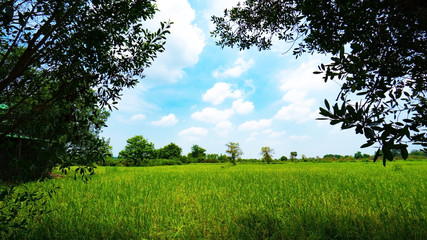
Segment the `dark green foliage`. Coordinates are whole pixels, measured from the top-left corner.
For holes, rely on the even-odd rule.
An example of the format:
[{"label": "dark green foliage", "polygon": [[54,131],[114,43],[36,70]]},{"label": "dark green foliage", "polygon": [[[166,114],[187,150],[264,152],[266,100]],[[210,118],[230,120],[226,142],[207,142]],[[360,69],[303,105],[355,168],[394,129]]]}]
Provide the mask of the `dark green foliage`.
[{"label": "dark green foliage", "polygon": [[324,81],[337,81],[342,86],[334,105],[325,100],[325,108],[320,108],[320,114],[333,125],[340,124],[342,129],[354,128],[357,134],[363,134],[368,141],[360,147],[369,147],[377,142],[383,152],[383,164],[393,159],[392,149],[399,149],[403,158],[408,157],[407,148],[409,142],[427,147],[427,100],[426,96],[427,86],[426,76],[427,72],[427,2],[422,0],[406,1],[402,0],[334,1],[323,0],[319,1],[303,0],[269,1],[247,0],[233,8],[225,11],[223,17],[211,17],[217,28],[211,34],[220,38],[217,43],[223,47],[237,46],[242,50],[255,46],[262,50],[270,49],[274,38],[293,44],[299,44],[292,53],[297,57],[306,52],[328,53],[333,55],[329,64],[320,64],[318,74],[323,74]]},{"label": "dark green foliage", "polygon": [[290,153],[290,159],[292,160],[296,159],[297,155],[298,155],[297,152],[294,151]]},{"label": "dark green foliage", "polygon": [[33,224],[29,221],[40,221],[43,216],[51,211],[47,201],[58,188],[56,187],[51,187],[48,189],[41,189],[37,188],[31,189],[25,186],[20,187],[8,186],[1,182],[0,183],[0,238],[3,239],[13,238],[12,232],[17,229],[24,229],[29,224]]},{"label": "dark green foliage", "polygon": [[103,166],[120,166],[123,164],[120,162],[124,161],[124,160],[112,157],[107,157],[103,162],[99,163],[98,164],[98,165]]},{"label": "dark green foliage", "polygon": [[181,155],[182,150],[179,146],[174,143],[171,143],[158,150],[158,158],[168,159],[172,159],[179,158]]},{"label": "dark green foliage", "polygon": [[146,165],[150,159],[155,159],[155,151],[154,144],[150,142],[141,135],[137,135],[127,140],[127,144],[124,150],[120,151],[119,157],[128,160],[125,163],[126,166],[135,166]]},{"label": "dark green foliage", "polygon": [[[0,5],[0,105],[0,146],[3,152],[7,152],[7,163],[22,161],[46,170],[60,163],[63,169],[71,164],[91,165],[95,162],[103,161],[105,151],[106,141],[98,137],[99,131],[105,124],[108,114],[105,109],[112,109],[119,99],[123,88],[135,86],[138,77],[143,77],[143,72],[151,63],[158,53],[164,50],[165,36],[168,32],[169,24],[162,23],[159,31],[151,32],[143,28],[143,22],[153,17],[156,9],[153,1],[113,1],[109,0],[91,1],[29,1],[23,0],[15,1],[5,0]],[[30,158],[12,151],[19,146],[4,146],[14,141],[9,138],[29,139],[33,141],[32,146],[20,151],[37,152]]]},{"label": "dark green foliage", "polygon": [[206,155],[206,150],[203,148],[197,145],[193,145],[191,149],[191,151],[190,156],[195,159],[205,159]]}]

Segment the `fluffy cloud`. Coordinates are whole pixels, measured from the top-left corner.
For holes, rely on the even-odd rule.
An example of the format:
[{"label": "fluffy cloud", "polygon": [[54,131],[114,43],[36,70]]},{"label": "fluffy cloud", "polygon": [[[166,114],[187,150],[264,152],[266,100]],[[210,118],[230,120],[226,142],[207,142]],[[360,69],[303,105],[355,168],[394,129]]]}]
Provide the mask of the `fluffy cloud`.
[{"label": "fluffy cloud", "polygon": [[225,137],[229,134],[233,127],[233,124],[229,121],[222,121],[218,123],[217,123],[214,129],[217,135],[222,136],[220,137]]},{"label": "fluffy cloud", "polygon": [[280,80],[280,84],[279,88],[284,91],[295,90],[303,91],[320,90],[325,88],[330,84],[325,84],[320,74],[318,75],[313,74],[314,71],[318,70],[317,67],[322,61],[315,59],[311,59],[310,61],[302,62],[300,66],[296,69],[282,71],[277,75]]},{"label": "fluffy cloud", "polygon": [[305,100],[301,102],[296,103],[292,103],[288,105],[284,106],[278,111],[274,117],[274,119],[279,120],[286,120],[291,121],[289,120],[295,121],[299,123],[306,122],[306,121],[314,119],[316,116],[316,111],[313,111],[312,108],[315,102],[312,98],[311,100]]},{"label": "fluffy cloud", "polygon": [[151,29],[158,29],[160,21],[165,21],[169,20],[175,23],[170,28],[171,35],[170,33],[167,37],[165,48],[165,52],[159,54],[157,59],[154,61],[152,66],[146,71],[147,78],[170,82],[176,82],[185,75],[184,68],[195,65],[199,61],[199,57],[205,45],[205,36],[201,29],[193,23],[196,17],[195,11],[191,7],[187,0],[157,0],[156,3],[160,11],[156,13],[154,19],[145,23]]},{"label": "fluffy cloud", "polygon": [[174,114],[170,114],[168,115],[163,117],[159,120],[158,121],[154,121],[153,120],[152,125],[157,126],[165,126],[163,127],[170,126],[174,126],[178,121],[175,115]]},{"label": "fluffy cloud", "polygon": [[202,95],[203,102],[204,101],[209,102],[215,105],[217,105],[223,102],[226,98],[230,97],[231,98],[238,98],[242,96],[242,92],[239,90],[232,91],[231,89],[231,85],[227,83],[221,82],[220,83],[216,83],[211,89],[207,90],[207,92]]},{"label": "fluffy cloud", "polygon": [[286,105],[281,107],[273,118],[277,120],[293,121],[300,123],[315,119],[317,115],[317,106],[315,106],[316,100],[313,98],[307,99],[307,95],[312,92],[321,90],[324,91],[332,85],[328,84],[325,84],[320,75],[314,75],[312,72],[316,70],[316,66],[321,62],[321,58],[312,58],[311,60],[301,63],[297,69],[291,71],[287,70],[280,72],[279,77],[280,81],[279,88],[285,93],[282,100],[289,103]]},{"label": "fluffy cloud", "polygon": [[306,91],[296,90],[291,90],[287,92],[286,93],[283,97],[282,100],[289,102],[299,102],[304,101],[305,97],[306,97],[307,93]]},{"label": "fluffy cloud", "polygon": [[245,130],[252,131],[267,128],[271,126],[272,120],[270,119],[262,119],[258,121],[254,120],[245,122],[240,125],[239,125],[238,129],[241,130]]},{"label": "fluffy cloud", "polygon": [[246,61],[241,57],[239,57],[234,63],[232,67],[218,70],[215,70],[213,74],[214,77],[216,78],[235,77],[233,78],[239,77],[253,66],[255,62],[253,59],[248,59],[250,60]]},{"label": "fluffy cloud", "polygon": [[252,132],[249,137],[249,138],[246,139],[246,143],[247,142],[255,141],[259,134],[259,132],[255,132],[257,131],[253,132]]},{"label": "fluffy cloud", "polygon": [[278,131],[274,131],[270,133],[270,137],[276,138],[277,137],[283,136],[286,132],[284,131],[276,132]]},{"label": "fluffy cloud", "polygon": [[232,108],[236,113],[241,114],[247,114],[251,112],[254,108],[254,106],[252,102],[248,101],[245,101],[244,103],[243,99],[238,99],[234,101],[233,100]]},{"label": "fluffy cloud", "polygon": [[133,121],[138,121],[143,120],[147,117],[143,114],[136,114],[132,116],[130,120]]},{"label": "fluffy cloud", "polygon": [[208,130],[204,128],[198,127],[190,127],[179,132],[178,135],[181,137],[185,138],[190,141],[197,141],[201,139],[203,137],[207,135],[208,135]]},{"label": "fluffy cloud", "polygon": [[227,120],[228,119],[234,114],[234,111],[230,109],[223,110],[219,110],[215,108],[207,107],[208,108],[204,108],[201,112],[199,111],[196,112],[191,115],[191,117],[197,120],[210,123],[216,123]]}]

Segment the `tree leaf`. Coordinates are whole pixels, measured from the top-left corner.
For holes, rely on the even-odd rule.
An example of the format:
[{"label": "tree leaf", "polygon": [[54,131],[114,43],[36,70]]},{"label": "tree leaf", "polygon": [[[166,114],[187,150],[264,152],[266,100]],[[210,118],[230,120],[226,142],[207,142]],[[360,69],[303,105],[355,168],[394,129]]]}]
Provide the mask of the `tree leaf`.
[{"label": "tree leaf", "polygon": [[403,159],[406,160],[408,157],[408,152],[407,148],[401,148],[401,154]]}]

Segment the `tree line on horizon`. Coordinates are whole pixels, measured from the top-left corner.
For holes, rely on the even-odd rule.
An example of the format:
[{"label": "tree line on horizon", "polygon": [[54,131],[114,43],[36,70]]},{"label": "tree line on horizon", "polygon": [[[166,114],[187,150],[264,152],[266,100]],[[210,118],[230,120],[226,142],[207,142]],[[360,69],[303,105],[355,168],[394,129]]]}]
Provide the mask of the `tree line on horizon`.
[{"label": "tree line on horizon", "polygon": [[[294,151],[289,152],[289,157],[285,156],[281,156],[277,158],[273,157],[275,150],[267,146],[261,147],[260,158],[253,158],[245,159],[241,157],[243,153],[239,143],[231,142],[225,144],[225,153],[206,153],[206,149],[196,144],[191,147],[191,151],[187,154],[182,154],[182,148],[172,142],[161,148],[156,149],[154,143],[150,142],[141,135],[137,135],[127,140],[127,144],[124,149],[120,151],[117,157],[113,157],[110,147],[105,159],[96,163],[103,166],[144,166],[167,165],[177,165],[193,163],[220,163],[229,162],[236,166],[236,162],[264,162],[268,163],[291,162],[317,162],[340,161],[372,160],[374,156],[359,151],[352,155],[327,154],[322,157],[307,157],[304,153],[298,158],[298,153]],[[418,158],[427,157],[427,154],[420,150],[413,150],[409,155],[413,158]],[[392,150],[393,156],[397,159],[403,159],[398,149]]]}]

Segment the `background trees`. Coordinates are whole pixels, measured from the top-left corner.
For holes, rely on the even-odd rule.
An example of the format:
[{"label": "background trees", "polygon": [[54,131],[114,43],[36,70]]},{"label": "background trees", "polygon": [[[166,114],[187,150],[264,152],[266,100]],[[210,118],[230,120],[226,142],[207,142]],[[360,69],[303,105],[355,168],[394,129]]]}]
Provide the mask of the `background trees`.
[{"label": "background trees", "polygon": [[155,151],[154,144],[145,139],[142,135],[137,135],[127,140],[127,145],[126,145],[124,150],[120,151],[119,156],[119,158],[122,158],[130,160],[134,166],[137,166],[141,164],[147,164],[149,159],[154,159],[155,157]]},{"label": "background trees", "polygon": [[322,74],[325,81],[335,80],[342,86],[333,106],[325,99],[325,108],[320,108],[320,113],[333,124],[341,124],[342,129],[354,128],[357,134],[363,134],[368,141],[361,147],[368,147],[377,142],[380,146],[374,159],[378,158],[381,149],[383,153],[383,163],[394,158],[390,149],[399,149],[404,158],[408,157],[407,147],[408,141],[427,147],[427,100],[426,96],[427,86],[427,41],[426,37],[427,25],[427,2],[419,0],[411,1],[396,0],[374,1],[333,1],[323,0],[319,1],[299,0],[274,1],[248,0],[229,10],[225,10],[223,17],[211,17],[217,28],[211,34],[220,38],[217,43],[223,47],[237,46],[242,50],[255,46],[262,50],[269,49],[272,45],[272,40],[277,39],[297,45],[293,52],[297,57],[306,52],[328,53],[333,55],[329,64],[321,64],[317,73]]},{"label": "background trees", "polygon": [[293,160],[297,157],[297,152],[293,151],[294,152],[290,152],[290,159]]},{"label": "background trees", "polygon": [[230,159],[234,166],[235,164],[236,166],[236,158],[239,158],[243,153],[240,148],[240,147],[239,143],[230,142],[225,145],[229,148],[226,151],[226,152],[230,157]]},{"label": "background trees", "polygon": [[193,145],[191,149],[191,151],[190,156],[194,159],[198,159],[196,160],[202,159],[204,160],[206,156],[206,150],[203,148],[197,145]]},{"label": "background trees", "polygon": [[261,149],[261,153],[260,153],[263,157],[262,156],[262,160],[267,162],[269,164],[272,160],[272,155],[274,154],[274,150],[269,147],[262,147]]},{"label": "background trees", "polygon": [[171,143],[158,150],[158,156],[159,158],[168,159],[180,158],[181,156],[182,149],[177,145],[175,143]]}]

